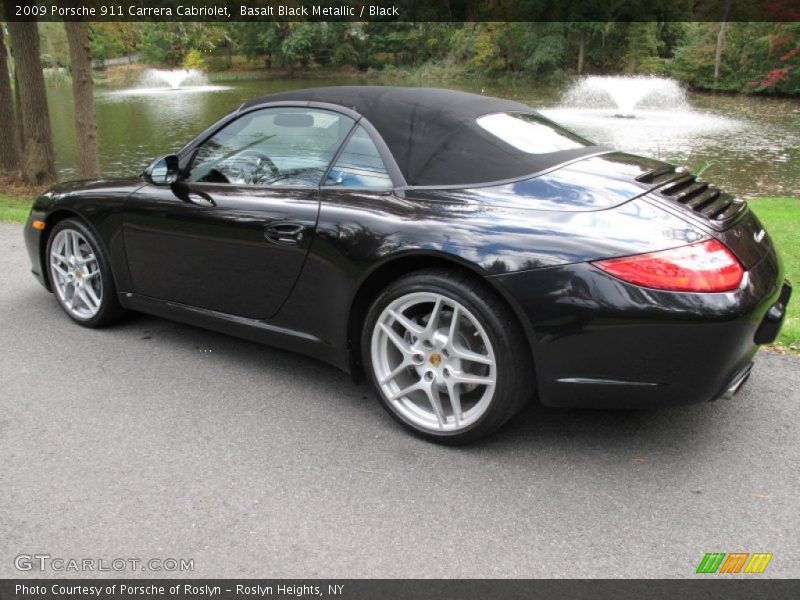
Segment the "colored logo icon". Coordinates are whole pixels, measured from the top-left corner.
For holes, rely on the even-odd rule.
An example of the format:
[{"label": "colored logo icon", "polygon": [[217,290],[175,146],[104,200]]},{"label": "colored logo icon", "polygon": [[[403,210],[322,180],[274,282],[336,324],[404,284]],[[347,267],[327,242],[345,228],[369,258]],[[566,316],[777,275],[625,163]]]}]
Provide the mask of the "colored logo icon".
[{"label": "colored logo icon", "polygon": [[753,574],[759,574],[764,572],[773,556],[773,553],[743,553],[706,553],[697,568],[695,573],[710,574],[736,574],[740,573]]}]

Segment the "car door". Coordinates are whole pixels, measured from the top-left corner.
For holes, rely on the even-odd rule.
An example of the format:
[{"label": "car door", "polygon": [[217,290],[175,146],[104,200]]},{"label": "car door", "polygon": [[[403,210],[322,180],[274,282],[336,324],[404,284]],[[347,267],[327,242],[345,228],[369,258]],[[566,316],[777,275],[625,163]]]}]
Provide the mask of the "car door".
[{"label": "car door", "polygon": [[126,200],[124,219],[124,244],[134,293],[144,296],[249,318],[267,319],[276,313],[292,289],[302,269],[316,227],[320,202],[320,181],[335,153],[355,123],[351,118],[332,111],[299,107],[276,107],[251,111],[224,126],[196,147],[188,167],[179,181],[166,187],[148,183]]}]

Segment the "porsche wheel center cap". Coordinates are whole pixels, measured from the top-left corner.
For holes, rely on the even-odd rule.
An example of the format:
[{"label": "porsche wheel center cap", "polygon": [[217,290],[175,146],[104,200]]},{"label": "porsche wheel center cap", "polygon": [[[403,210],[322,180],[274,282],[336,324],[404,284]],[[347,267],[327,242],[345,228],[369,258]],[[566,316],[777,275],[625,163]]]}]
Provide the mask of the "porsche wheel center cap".
[{"label": "porsche wheel center cap", "polygon": [[435,368],[439,368],[441,364],[443,359],[441,354],[437,352],[433,352],[429,357],[429,361],[431,365]]}]

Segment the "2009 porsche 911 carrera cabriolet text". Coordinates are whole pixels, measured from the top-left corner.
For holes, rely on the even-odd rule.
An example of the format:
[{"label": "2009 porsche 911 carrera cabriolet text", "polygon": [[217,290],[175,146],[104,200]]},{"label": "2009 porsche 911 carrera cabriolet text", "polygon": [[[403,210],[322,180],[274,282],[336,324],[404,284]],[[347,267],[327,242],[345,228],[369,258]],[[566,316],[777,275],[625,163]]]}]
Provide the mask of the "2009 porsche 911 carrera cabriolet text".
[{"label": "2009 porsche 911 carrera cabriolet text", "polygon": [[35,274],[73,320],[89,328],[110,324],[128,310],[145,312],[309,354],[371,381],[385,409],[405,427],[430,439],[451,444],[472,441],[495,431],[532,397],[549,406],[652,407],[730,398],[747,379],[757,347],[776,339],[791,291],[770,238],[745,202],[669,164],[598,146],[556,125],[521,103],[448,90],[376,87],[337,87],[284,92],[246,103],[199,135],[178,153],[153,162],[142,175],[128,179],[73,182],[54,187],[35,200],[24,234]]}]

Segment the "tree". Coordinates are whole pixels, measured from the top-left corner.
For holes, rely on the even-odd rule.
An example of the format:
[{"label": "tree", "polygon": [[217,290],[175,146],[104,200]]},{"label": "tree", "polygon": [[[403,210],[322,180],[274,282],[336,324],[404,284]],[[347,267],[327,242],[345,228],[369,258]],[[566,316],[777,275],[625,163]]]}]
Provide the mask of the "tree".
[{"label": "tree", "polygon": [[282,36],[282,30],[280,24],[275,22],[238,22],[232,24],[232,33],[234,41],[249,61],[263,59],[265,68],[271,68],[273,55],[279,53]]},{"label": "tree", "polygon": [[64,23],[69,44],[70,64],[75,111],[76,138],[79,150],[78,155],[78,174],[80,178],[93,179],[98,178],[100,174],[97,143],[96,121],[93,97],[93,86],[91,68],[91,54],[87,23],[76,21],[68,21]]},{"label": "tree", "polygon": [[146,61],[152,63],[165,64],[176,66],[182,63],[189,44],[187,30],[183,22],[156,22],[143,24],[142,50]]},{"label": "tree", "polygon": [[773,92],[796,94],[800,93],[800,22],[771,24],[771,30],[759,39],[761,49],[760,56],[755,52],[742,52],[758,68],[758,74],[746,84],[747,89],[758,91]]},{"label": "tree", "polygon": [[11,86],[7,52],[4,37],[4,26],[0,23],[0,169],[10,172],[18,170],[20,162],[20,150],[14,111],[14,99]]},{"label": "tree", "polygon": [[331,64],[338,67],[345,66],[355,66],[359,60],[359,55],[351,43],[347,42],[344,42],[336,46],[336,47],[331,58]]},{"label": "tree", "polygon": [[658,47],[657,28],[658,24],[654,22],[637,23],[628,24],[627,39],[626,70],[633,73],[637,72],[643,60],[657,55]]},{"label": "tree", "polygon": [[39,22],[38,27],[41,53],[42,51],[41,59],[43,66],[53,68],[64,67],[68,64],[69,58],[69,52],[68,41],[63,27],[57,22]]},{"label": "tree", "polygon": [[206,64],[201,52],[196,49],[192,49],[187,53],[182,65],[184,69],[191,70],[206,70]]},{"label": "tree", "polygon": [[310,61],[310,55],[316,39],[317,30],[314,23],[302,22],[300,23],[289,23],[289,34],[283,41],[281,45],[281,53],[285,61],[289,68],[289,75],[293,77],[295,61],[299,60],[303,68],[307,67]]},{"label": "tree", "polygon": [[581,76],[584,72],[586,65],[587,50],[594,37],[598,34],[602,35],[605,25],[603,22],[592,22],[581,21],[569,23],[568,27],[570,32],[577,35],[577,58],[576,73]]},{"label": "tree", "polygon": [[22,178],[26,183],[40,185],[55,181],[56,177],[52,137],[44,79],[40,59],[39,38],[36,22],[9,22],[8,26],[11,39],[19,97],[19,109],[23,132],[23,144]]},{"label": "tree", "polygon": [[121,25],[128,25],[117,23],[93,23],[90,29],[90,42],[91,54],[94,59],[101,61],[118,56],[123,55],[126,50],[126,46],[124,42],[128,37],[122,35],[116,26]]},{"label": "tree", "polygon": [[727,22],[730,6],[730,0],[726,0],[724,11],[723,19],[720,25],[719,31],[717,35],[714,68],[714,80],[716,86],[719,80],[722,57],[725,41],[725,33],[727,26]]},{"label": "tree", "polygon": [[741,92],[745,91],[796,94],[800,89],[800,23],[740,22],[729,21],[725,30],[724,41],[724,51],[717,53],[720,25],[713,23],[689,23],[680,45],[676,49],[670,67],[671,75],[697,88]]},{"label": "tree", "polygon": [[727,22],[723,20],[720,24],[719,31],[717,35],[715,55],[714,66],[714,79],[715,85],[719,82],[720,70],[724,45],[725,32],[727,27]]},{"label": "tree", "polygon": [[565,23],[553,22],[543,23],[515,23],[514,26],[521,40],[519,45],[520,52],[523,57],[521,61],[522,69],[528,73],[535,74],[551,72],[560,67],[565,61],[569,48],[568,27]]},{"label": "tree", "polygon": [[501,25],[497,23],[476,23],[471,29],[468,39],[469,48],[467,52],[469,57],[467,63],[471,68],[481,73],[495,74],[500,72],[506,67],[500,53],[500,49],[502,44]]}]

